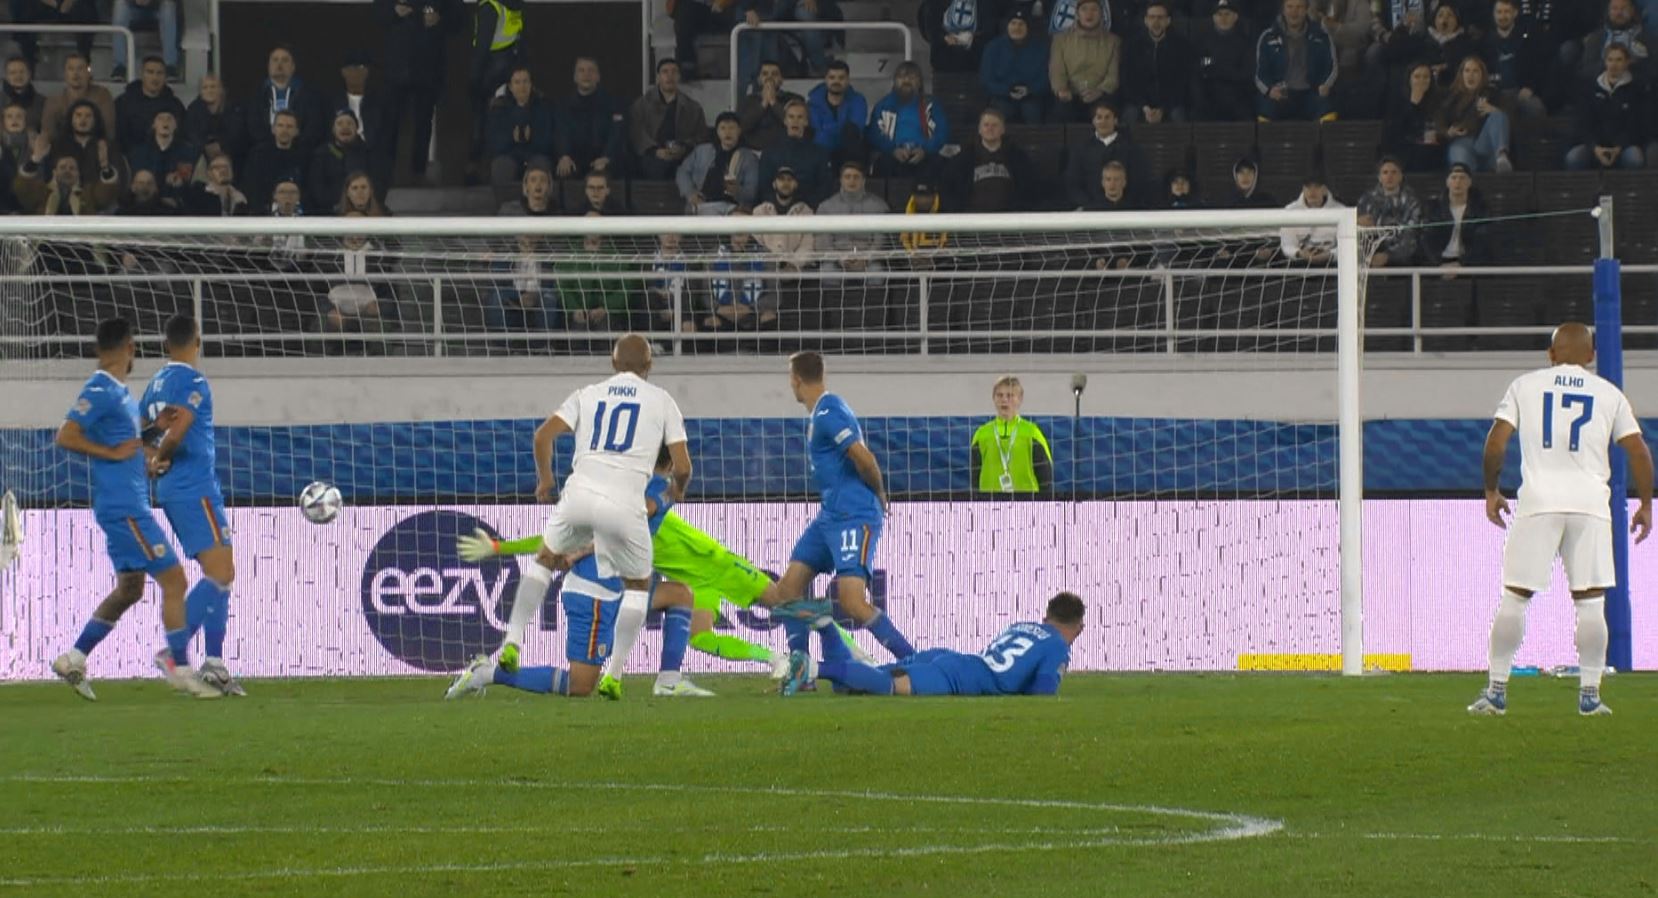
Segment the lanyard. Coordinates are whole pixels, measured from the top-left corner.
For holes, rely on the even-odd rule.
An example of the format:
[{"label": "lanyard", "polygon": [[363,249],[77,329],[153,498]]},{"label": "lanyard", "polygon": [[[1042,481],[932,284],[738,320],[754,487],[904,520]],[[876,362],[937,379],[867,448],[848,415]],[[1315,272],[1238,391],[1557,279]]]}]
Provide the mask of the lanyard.
[{"label": "lanyard", "polygon": [[994,431],[997,451],[1001,462],[1002,471],[999,480],[999,485],[1004,492],[1009,492],[1013,490],[1014,483],[1010,465],[1018,434],[1018,426],[1020,419],[1016,417],[1012,422],[1007,422],[1013,431],[1004,435],[1002,425],[998,422]]}]

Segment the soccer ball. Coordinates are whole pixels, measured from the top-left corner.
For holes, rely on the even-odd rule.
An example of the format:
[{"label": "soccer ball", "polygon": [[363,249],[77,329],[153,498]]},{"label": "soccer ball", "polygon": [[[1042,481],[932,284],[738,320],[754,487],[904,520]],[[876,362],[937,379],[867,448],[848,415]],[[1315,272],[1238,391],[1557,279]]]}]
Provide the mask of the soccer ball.
[{"label": "soccer ball", "polygon": [[343,504],[343,499],[338,489],[330,484],[321,481],[309,484],[302,492],[299,497],[300,508],[305,517],[314,524],[325,524],[331,522],[338,516]]}]

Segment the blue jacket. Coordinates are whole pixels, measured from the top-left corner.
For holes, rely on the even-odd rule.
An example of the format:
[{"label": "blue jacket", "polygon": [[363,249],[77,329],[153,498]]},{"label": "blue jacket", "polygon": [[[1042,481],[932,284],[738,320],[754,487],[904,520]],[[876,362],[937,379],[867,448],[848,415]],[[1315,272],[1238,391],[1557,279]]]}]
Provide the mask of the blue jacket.
[{"label": "blue jacket", "polygon": [[872,113],[867,132],[870,143],[882,154],[889,154],[899,146],[910,144],[922,147],[930,155],[935,154],[948,143],[948,126],[938,105],[924,94],[909,102],[901,102],[895,92],[889,94],[878,103]]},{"label": "blue jacket", "polygon": [[[1257,41],[1256,88],[1261,95],[1268,94],[1273,86],[1284,82],[1288,64],[1284,21],[1280,15],[1273,25],[1262,32]],[[1307,79],[1310,87],[1333,86],[1338,74],[1335,49],[1328,32],[1309,17],[1306,26],[1307,58]]]},{"label": "blue jacket", "polygon": [[[521,108],[510,95],[490,106],[487,121],[488,148],[491,156],[510,156],[522,162],[533,156],[552,157],[555,149],[556,130],[553,101],[537,94],[532,96],[528,105]],[[516,126],[527,126],[530,130],[530,141],[526,144],[514,143],[513,132]]]},{"label": "blue jacket", "polygon": [[814,140],[818,145],[831,152],[839,150],[843,142],[845,128],[850,125],[859,132],[863,131],[869,120],[868,101],[854,89],[849,86],[839,107],[829,105],[827,90],[823,84],[819,84],[808,94],[807,105]]},{"label": "blue jacket", "polygon": [[1016,84],[1026,86],[1032,96],[1044,96],[1050,92],[1050,81],[1048,76],[1049,46],[1047,38],[1032,35],[1018,48],[1005,34],[992,39],[985,48],[980,67],[981,82],[991,97],[1003,97],[1008,95]]}]

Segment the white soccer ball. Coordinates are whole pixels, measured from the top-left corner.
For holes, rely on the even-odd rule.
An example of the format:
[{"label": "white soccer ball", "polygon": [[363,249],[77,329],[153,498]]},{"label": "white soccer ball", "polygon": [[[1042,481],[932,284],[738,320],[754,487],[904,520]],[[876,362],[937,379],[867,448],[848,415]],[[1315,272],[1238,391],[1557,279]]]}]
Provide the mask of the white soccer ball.
[{"label": "white soccer ball", "polygon": [[309,484],[301,493],[299,499],[300,508],[306,519],[315,524],[325,524],[331,522],[338,516],[343,504],[343,499],[338,489],[330,484],[321,481]]}]

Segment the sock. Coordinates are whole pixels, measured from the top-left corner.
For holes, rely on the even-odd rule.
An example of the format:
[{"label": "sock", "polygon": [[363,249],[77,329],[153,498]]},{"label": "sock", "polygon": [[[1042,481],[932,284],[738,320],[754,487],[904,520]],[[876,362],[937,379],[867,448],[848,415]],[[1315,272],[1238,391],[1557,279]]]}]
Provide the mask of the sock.
[{"label": "sock", "polygon": [[105,621],[94,617],[88,620],[74,645],[74,650],[84,656],[90,654],[95,648],[114,628],[114,623]]},{"label": "sock", "polygon": [[188,646],[191,636],[190,630],[185,627],[174,630],[166,631],[165,636],[174,664],[180,667],[188,667]]},{"label": "sock", "polygon": [[644,624],[650,602],[649,592],[642,590],[629,589],[624,591],[615,624],[612,645],[612,653],[604,668],[604,675],[619,678],[624,670],[627,658]]},{"label": "sock", "polygon": [[701,632],[692,635],[689,640],[690,647],[699,651],[725,660],[742,661],[755,661],[769,663],[774,656],[771,650],[737,637],[707,632]]},{"label": "sock", "polygon": [[1608,628],[1604,615],[1604,597],[1576,601],[1576,645],[1578,652],[1580,672],[1580,687],[1586,690],[1599,688],[1605,667],[1605,659],[1609,638]]},{"label": "sock", "polygon": [[875,616],[865,623],[865,629],[899,661],[915,654],[915,649],[899,631],[884,612],[877,610]]},{"label": "sock", "polygon": [[893,695],[893,679],[890,674],[877,668],[854,661],[824,661],[818,665],[818,676],[856,691],[879,695]]},{"label": "sock", "polygon": [[826,662],[849,661],[853,660],[851,653],[842,638],[838,626],[832,625],[815,630],[818,636],[822,660]]},{"label": "sock", "polygon": [[522,566],[521,575],[510,613],[505,642],[522,646],[524,642],[524,633],[542,603],[551,584],[552,572],[532,558],[528,563]]},{"label": "sock", "polygon": [[1493,622],[1490,640],[1489,673],[1491,686],[1499,692],[1506,687],[1515,656],[1523,640],[1529,600],[1505,588]]},{"label": "sock", "polygon": [[204,634],[204,655],[213,658],[222,658],[224,641],[228,619],[228,589],[215,581],[203,576],[189,592],[186,599],[187,630],[192,636],[199,628]]},{"label": "sock", "polygon": [[791,618],[785,618],[782,622],[787,638],[787,646],[790,652],[804,652],[809,651],[809,643],[810,631],[805,623]]},{"label": "sock", "polygon": [[493,683],[535,693],[569,695],[569,683],[568,672],[560,668],[547,666],[545,667],[522,667],[512,673],[497,666],[492,679]]},{"label": "sock", "polygon": [[683,662],[689,640],[692,614],[690,608],[670,608],[665,611],[663,616],[661,672],[678,672]]}]

